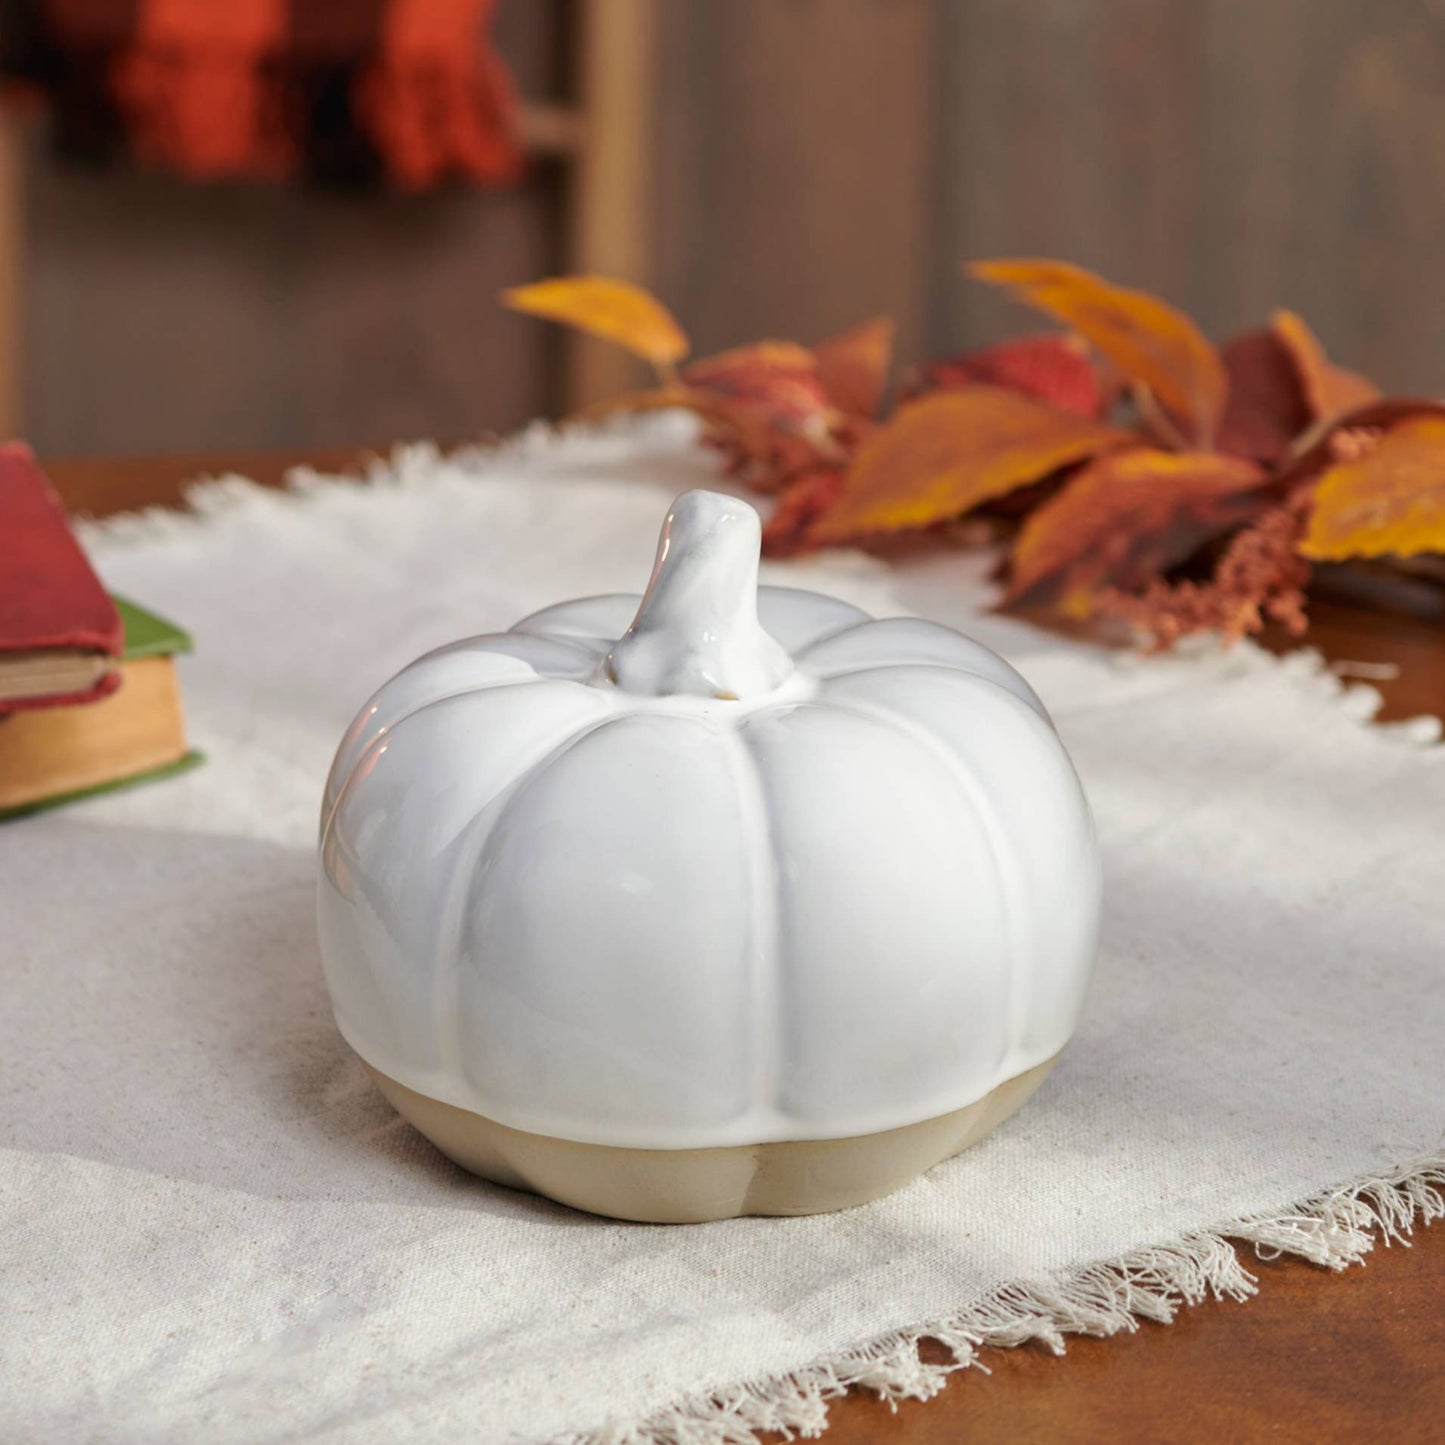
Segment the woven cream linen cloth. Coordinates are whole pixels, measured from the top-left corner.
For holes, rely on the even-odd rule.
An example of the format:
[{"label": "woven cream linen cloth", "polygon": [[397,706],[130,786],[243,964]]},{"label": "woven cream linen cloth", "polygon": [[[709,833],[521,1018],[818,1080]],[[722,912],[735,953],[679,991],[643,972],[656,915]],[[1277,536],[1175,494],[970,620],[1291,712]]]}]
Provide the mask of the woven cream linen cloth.
[{"label": "woven cream linen cloth", "polygon": [[670,496],[715,477],[685,418],[662,417],[594,433],[546,434],[449,460],[412,448],[360,486],[306,480],[291,497],[226,482],[199,496],[200,518],[124,520],[86,533],[107,584],[193,629],[198,651],[181,665],[191,730],[210,760],[194,774],[0,827],[0,1441],[314,1442],[734,1441],[767,1424],[817,1430],[832,1392],[854,1380],[895,1395],[932,1393],[944,1371],[917,1363],[915,1340],[932,1330],[968,1361],[979,1344],[1116,1329],[1212,1290],[1244,1295],[1249,1280],[1221,1230],[1337,1265],[1362,1255],[1377,1225],[1397,1230],[1440,1208],[1445,1126],[1445,757],[1428,727],[1372,728],[1368,693],[1346,693],[1306,657],[1280,664],[1251,648],[1161,661],[1110,655],[987,614],[983,562],[957,553],[894,569],[851,553],[767,569],[772,580],[834,592],[881,614],[918,612],[965,628],[1011,657],[1051,707],[1094,803],[1106,864],[1106,921],[1096,983],[1076,1039],[1035,1101],[989,1140],[885,1201],[832,1216],[658,1228],[607,1222],[466,1177],[391,1114],[333,1028],[319,969],[313,919],[313,848],[319,792],[335,742],[366,694],[417,653],[572,595],[641,588]]}]

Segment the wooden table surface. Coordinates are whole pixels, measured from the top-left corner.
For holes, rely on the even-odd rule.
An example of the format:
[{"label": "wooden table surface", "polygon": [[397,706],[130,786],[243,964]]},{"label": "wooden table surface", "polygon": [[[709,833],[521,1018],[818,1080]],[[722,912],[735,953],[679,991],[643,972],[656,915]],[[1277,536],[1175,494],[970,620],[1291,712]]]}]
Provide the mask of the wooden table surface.
[{"label": "wooden table surface", "polygon": [[[1259,1296],[1245,1304],[1208,1303],[1182,1311],[1171,1327],[1144,1323],[1137,1332],[1105,1340],[1073,1339],[1065,1362],[1034,1346],[988,1352],[989,1375],[975,1369],[961,1374],[931,1403],[906,1402],[895,1413],[872,1397],[854,1394],[832,1406],[828,1440],[836,1445],[933,1445],[964,1440],[1039,1445],[1055,1442],[1209,1442],[1388,1442],[1399,1445],[1445,1442],[1445,1226],[1417,1228],[1411,1247],[1377,1247],[1364,1265],[1335,1274],[1298,1260],[1248,1261],[1261,1282]],[[301,455],[272,453],[46,462],[53,481],[72,510],[97,515],[179,501],[183,483],[197,476],[235,471],[272,485],[296,462],[342,471],[359,460],[353,449]],[[1382,719],[1445,713],[1445,627],[1322,602],[1316,607],[1309,641],[1333,661],[1396,664],[1399,675],[1375,683],[1386,698]]]}]

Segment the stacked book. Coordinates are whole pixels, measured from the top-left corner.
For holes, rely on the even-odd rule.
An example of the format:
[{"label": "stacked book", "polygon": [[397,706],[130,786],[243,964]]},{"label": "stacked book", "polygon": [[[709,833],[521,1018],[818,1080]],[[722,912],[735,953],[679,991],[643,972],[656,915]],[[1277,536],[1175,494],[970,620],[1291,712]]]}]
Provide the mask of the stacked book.
[{"label": "stacked book", "polygon": [[27,447],[0,445],[0,819],[62,803],[105,790],[183,771],[201,760],[187,744],[174,658],[192,645],[184,632],[163,619],[104,590],[69,527],[62,506]]}]

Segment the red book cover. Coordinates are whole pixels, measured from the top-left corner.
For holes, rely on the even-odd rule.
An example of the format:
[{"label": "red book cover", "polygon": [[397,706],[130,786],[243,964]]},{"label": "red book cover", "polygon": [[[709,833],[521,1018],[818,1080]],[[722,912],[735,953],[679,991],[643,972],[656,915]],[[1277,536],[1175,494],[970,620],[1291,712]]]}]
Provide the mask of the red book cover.
[{"label": "red book cover", "polygon": [[[0,663],[15,653],[57,650],[103,654],[118,658],[124,645],[121,618],[71,531],[60,502],[27,446],[14,443],[0,446]],[[114,668],[84,692],[14,699],[0,703],[0,710],[74,703],[101,697],[119,685],[119,672]]]}]

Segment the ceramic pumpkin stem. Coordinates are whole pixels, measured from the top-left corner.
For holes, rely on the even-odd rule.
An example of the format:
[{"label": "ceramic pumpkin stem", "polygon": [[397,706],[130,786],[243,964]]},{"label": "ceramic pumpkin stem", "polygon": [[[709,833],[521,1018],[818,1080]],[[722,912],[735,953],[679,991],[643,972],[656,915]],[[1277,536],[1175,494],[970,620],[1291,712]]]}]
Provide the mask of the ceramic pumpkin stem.
[{"label": "ceramic pumpkin stem", "polygon": [[648,588],[633,623],[607,656],[606,675],[622,689],[636,694],[660,696],[681,694],[739,700],[773,691],[794,671],[785,649],[762,628],[757,617],[757,583],[762,524],[756,511],[744,501],[719,493],[694,489],[677,498],[662,528],[657,555]]}]

